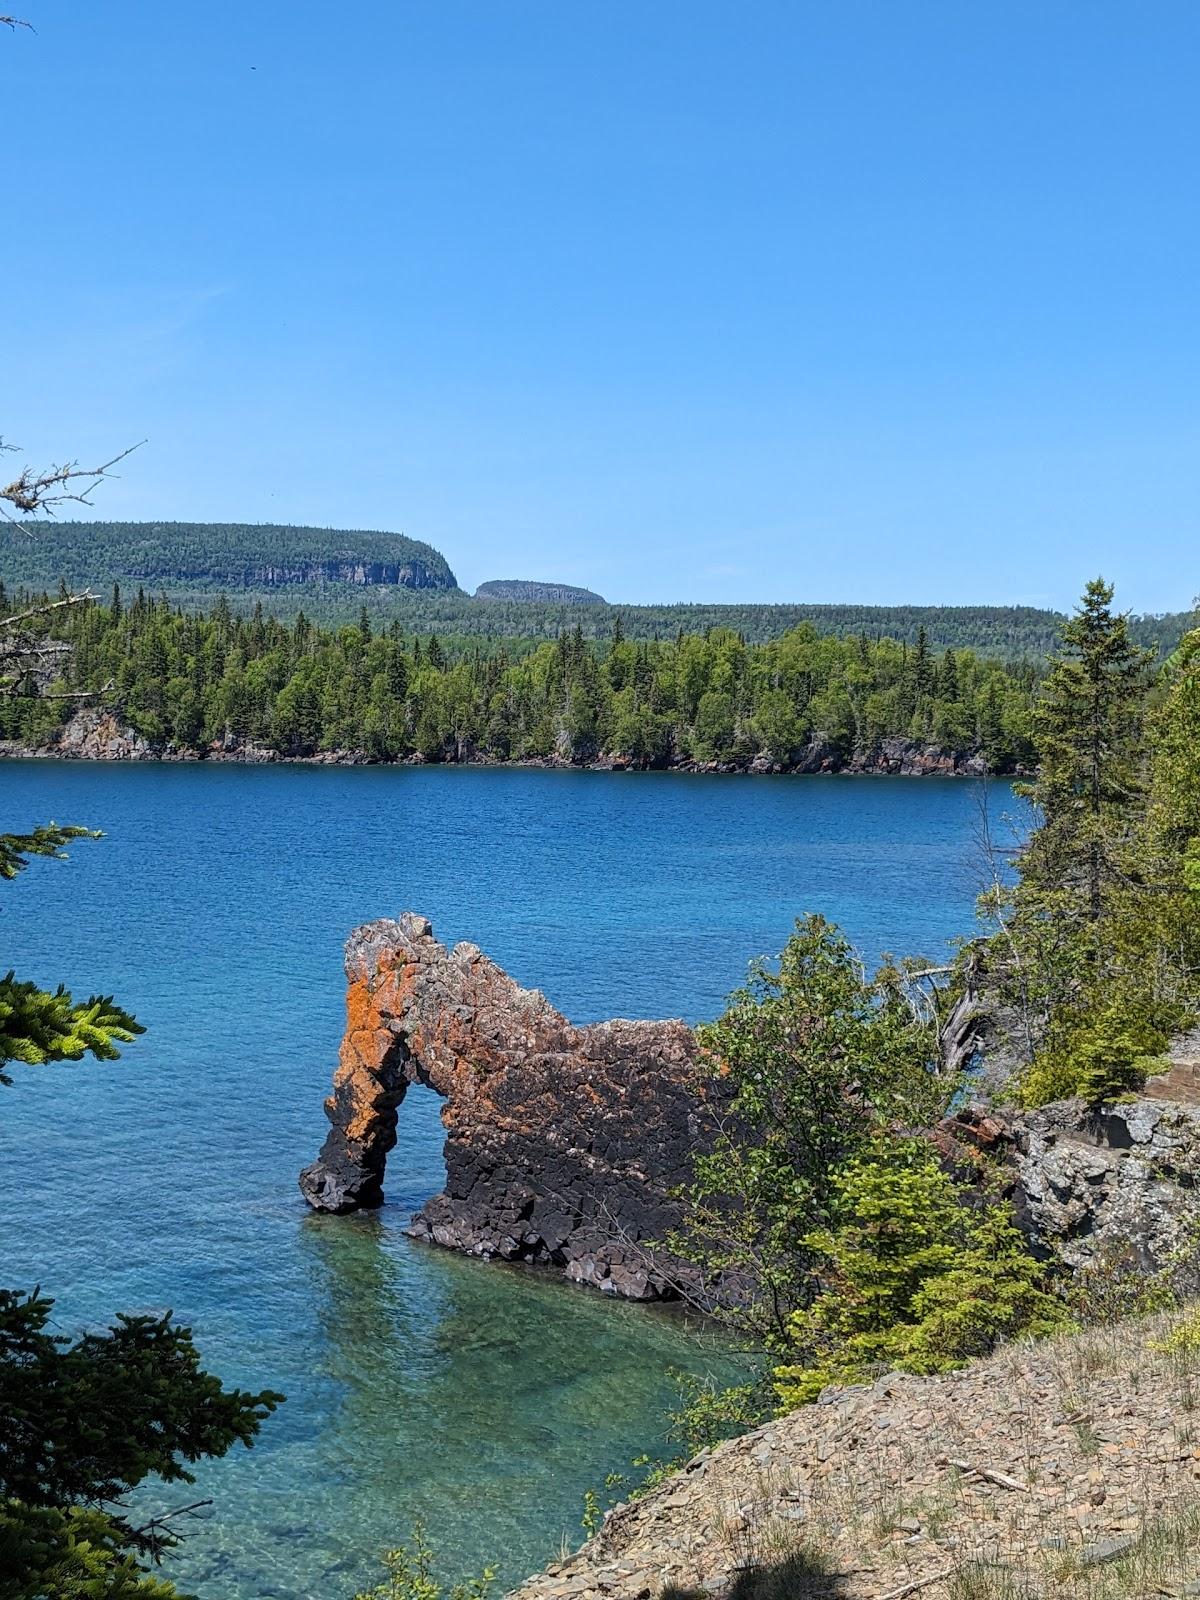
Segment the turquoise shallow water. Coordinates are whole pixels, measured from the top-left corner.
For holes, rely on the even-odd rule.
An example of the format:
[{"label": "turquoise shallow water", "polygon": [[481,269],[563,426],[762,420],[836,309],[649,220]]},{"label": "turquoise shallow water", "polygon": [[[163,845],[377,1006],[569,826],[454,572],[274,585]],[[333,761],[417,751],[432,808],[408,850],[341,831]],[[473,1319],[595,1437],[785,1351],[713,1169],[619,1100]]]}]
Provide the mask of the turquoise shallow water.
[{"label": "turquoise shallow water", "polygon": [[714,1015],[753,955],[779,949],[796,914],[817,909],[839,920],[865,951],[937,953],[971,925],[973,786],[949,780],[749,779],[485,769],[332,769],[28,764],[0,764],[0,831],[52,818],[105,828],[104,842],[76,846],[71,864],[41,863],[0,891],[1,961],[43,981],[115,992],[150,1029],[119,1063],[18,1073],[0,1102],[3,1283],[42,1283],[65,1330],[120,1309],[171,1307],[194,1327],[205,1358],[228,1380],[288,1393],[257,1447],[204,1468],[196,1492],[216,1501],[168,1569],[207,1600],[340,1600],[372,1573],[372,1554],[422,1515],[448,1567],[477,1568],[490,1559],[514,1579],[577,1539],[581,1493],[658,1439],[672,1364],[725,1371],[730,1353],[666,1314],[610,1302],[552,1279],[420,1248],[401,1235],[409,1214],[441,1184],[441,1134],[434,1097],[410,1095],[388,1174],[388,1203],[374,1219],[308,1215],[294,1181],[325,1135],[321,1110],[342,1026],[341,942],[354,923],[412,908],[430,916],[443,940],[469,938],[575,1018]]}]

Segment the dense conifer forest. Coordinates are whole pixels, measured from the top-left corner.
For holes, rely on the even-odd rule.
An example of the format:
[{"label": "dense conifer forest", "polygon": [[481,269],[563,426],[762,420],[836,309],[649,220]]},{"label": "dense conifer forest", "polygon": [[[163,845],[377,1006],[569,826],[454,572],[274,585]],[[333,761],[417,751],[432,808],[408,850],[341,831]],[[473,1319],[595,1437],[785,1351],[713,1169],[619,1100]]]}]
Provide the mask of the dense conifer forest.
[{"label": "dense conifer forest", "polygon": [[[891,736],[982,754],[995,770],[1030,760],[1029,719],[1039,668],[982,657],[969,648],[935,651],[920,628],[915,645],[861,633],[838,639],[803,623],[772,642],[753,644],[728,627],[652,641],[627,639],[618,616],[606,641],[590,642],[579,627],[550,641],[520,643],[406,634],[396,619],[381,633],[364,610],[355,624],[322,629],[301,613],[290,625],[262,613],[239,617],[222,598],[207,615],[190,614],[139,592],[133,599],[65,608],[53,614],[56,634],[68,648],[53,659],[59,693],[89,690],[152,742],[184,749],[249,742],[292,757],[336,750],[365,752],[371,759],[561,759],[584,762],[606,754],[647,766],[693,761],[744,763],[758,755],[788,766],[816,738],[837,764]],[[15,698],[0,702],[0,736],[35,742],[75,709],[71,699]]]},{"label": "dense conifer forest", "polygon": [[[435,548],[398,534],[253,524],[76,522],[44,520],[31,538],[27,529],[0,523],[0,574],[11,589],[53,590],[60,581],[106,595],[116,582],[131,596],[140,585],[186,609],[207,610],[223,592],[233,612],[249,617],[260,604],[266,615],[292,622],[299,613],[327,627],[358,621],[364,605],[375,629],[386,632],[395,621],[404,632],[489,639],[550,640],[579,626],[586,640],[608,641],[617,622],[630,640],[662,641],[715,628],[733,629],[752,644],[780,639],[788,630],[808,622],[820,634],[890,638],[915,646],[922,629],[931,651],[965,648],[1006,659],[1043,658],[1056,647],[1064,615],[1032,606],[969,606],[701,603],[630,605],[593,601],[581,607],[569,586],[498,579],[481,587],[489,592],[478,599],[458,588],[452,568]],[[1195,621],[1195,612],[1132,618],[1131,637],[1165,657]],[[403,567],[412,568],[413,587],[398,577]]]}]

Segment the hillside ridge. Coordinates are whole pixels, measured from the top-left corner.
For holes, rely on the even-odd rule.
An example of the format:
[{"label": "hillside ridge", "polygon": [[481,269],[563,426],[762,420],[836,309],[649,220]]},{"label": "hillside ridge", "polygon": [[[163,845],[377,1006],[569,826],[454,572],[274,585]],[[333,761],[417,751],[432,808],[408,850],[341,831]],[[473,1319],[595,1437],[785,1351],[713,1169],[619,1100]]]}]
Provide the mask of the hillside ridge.
[{"label": "hillside ridge", "polygon": [[375,530],[348,530],[299,525],[234,523],[48,521],[37,524],[35,539],[27,527],[0,527],[0,569],[7,583],[50,586],[63,579],[72,584],[144,581],[154,587],[188,585],[209,589],[264,589],[323,584],[457,590],[457,582],[444,556],[430,545],[401,534]]},{"label": "hillside ridge", "polygon": [[[141,587],[187,610],[207,610],[218,593],[225,593],[233,611],[248,615],[260,604],[265,614],[291,621],[302,611],[312,620],[333,626],[358,621],[364,606],[373,625],[450,638],[537,641],[578,629],[586,640],[610,640],[618,630],[638,642],[722,628],[739,633],[749,644],[773,640],[805,622],[821,635],[887,637],[912,646],[923,634],[930,651],[967,648],[1006,661],[1039,660],[1056,647],[1065,616],[1055,610],[1025,605],[873,605],[821,602],[679,602],[667,604],[615,604],[587,589],[522,580],[490,580],[473,596],[463,591],[445,557],[436,548],[398,533],[277,524],[42,520],[33,527],[0,522],[0,578],[11,592],[53,592],[61,582],[106,596],[114,583],[131,594]],[[1131,631],[1137,643],[1165,657],[1197,619],[1195,611],[1133,617]],[[511,590],[531,586],[545,598],[513,598]]]},{"label": "hillside ridge", "polygon": [[593,590],[564,583],[517,579],[496,579],[487,581],[476,587],[474,599],[525,601],[536,603],[567,604],[576,605],[607,604],[605,598]]}]

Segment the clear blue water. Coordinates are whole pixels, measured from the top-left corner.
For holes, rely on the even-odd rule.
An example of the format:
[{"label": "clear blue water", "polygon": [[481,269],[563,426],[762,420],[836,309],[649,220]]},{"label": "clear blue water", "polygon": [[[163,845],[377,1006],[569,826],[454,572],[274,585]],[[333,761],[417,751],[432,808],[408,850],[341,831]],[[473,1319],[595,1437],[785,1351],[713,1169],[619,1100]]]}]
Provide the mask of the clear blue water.
[{"label": "clear blue water", "polygon": [[714,1015],[753,955],[778,951],[796,914],[817,909],[840,921],[865,952],[937,952],[971,925],[973,786],[951,780],[740,778],[481,769],[334,769],[76,765],[0,763],[0,831],[51,819],[105,828],[107,839],[74,847],[70,864],[40,862],[0,892],[0,962],[45,982],[116,993],[150,1030],[117,1064],[16,1070],[17,1086],[0,1092],[2,1283],[43,1285],[67,1331],[118,1310],[171,1308],[193,1326],[206,1361],[227,1380],[288,1393],[255,1449],[206,1466],[195,1491],[216,1501],[167,1570],[208,1600],[337,1600],[373,1574],[372,1555],[422,1516],[448,1568],[474,1569],[491,1559],[514,1579],[577,1539],[581,1493],[659,1439],[671,1365],[725,1371],[729,1352],[669,1315],[614,1303],[551,1279],[422,1248],[401,1236],[407,1217],[441,1182],[439,1107],[430,1095],[406,1101],[384,1209],[376,1218],[317,1218],[304,1209],[295,1176],[325,1136],[322,1109],[342,1024],[341,942],[355,923],[412,908],[430,916],[442,939],[469,938],[575,1018]]}]

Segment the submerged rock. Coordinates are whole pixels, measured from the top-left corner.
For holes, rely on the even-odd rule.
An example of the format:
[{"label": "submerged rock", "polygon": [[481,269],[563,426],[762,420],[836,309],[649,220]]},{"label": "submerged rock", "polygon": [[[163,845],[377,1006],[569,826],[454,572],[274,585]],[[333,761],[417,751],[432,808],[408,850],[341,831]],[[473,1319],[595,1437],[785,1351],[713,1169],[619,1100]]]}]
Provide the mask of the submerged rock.
[{"label": "submerged rock", "polygon": [[694,1035],[682,1021],[612,1021],[577,1028],[536,991],[525,990],[470,943],[446,950],[422,916],[367,923],[352,934],[346,946],[347,1027],[326,1112],[332,1125],[319,1157],[299,1178],[308,1204],[322,1211],[344,1212],[382,1204],[385,1162],[395,1142],[399,1109],[410,1084],[426,1084],[444,1099],[446,1188],[416,1215],[409,1231],[417,1238],[472,1254],[556,1266],[574,1280],[632,1299],[670,1298],[692,1280],[692,1269],[656,1247],[681,1219],[673,1191],[689,1177],[691,1153],[706,1140],[707,1109],[696,1088]]}]

